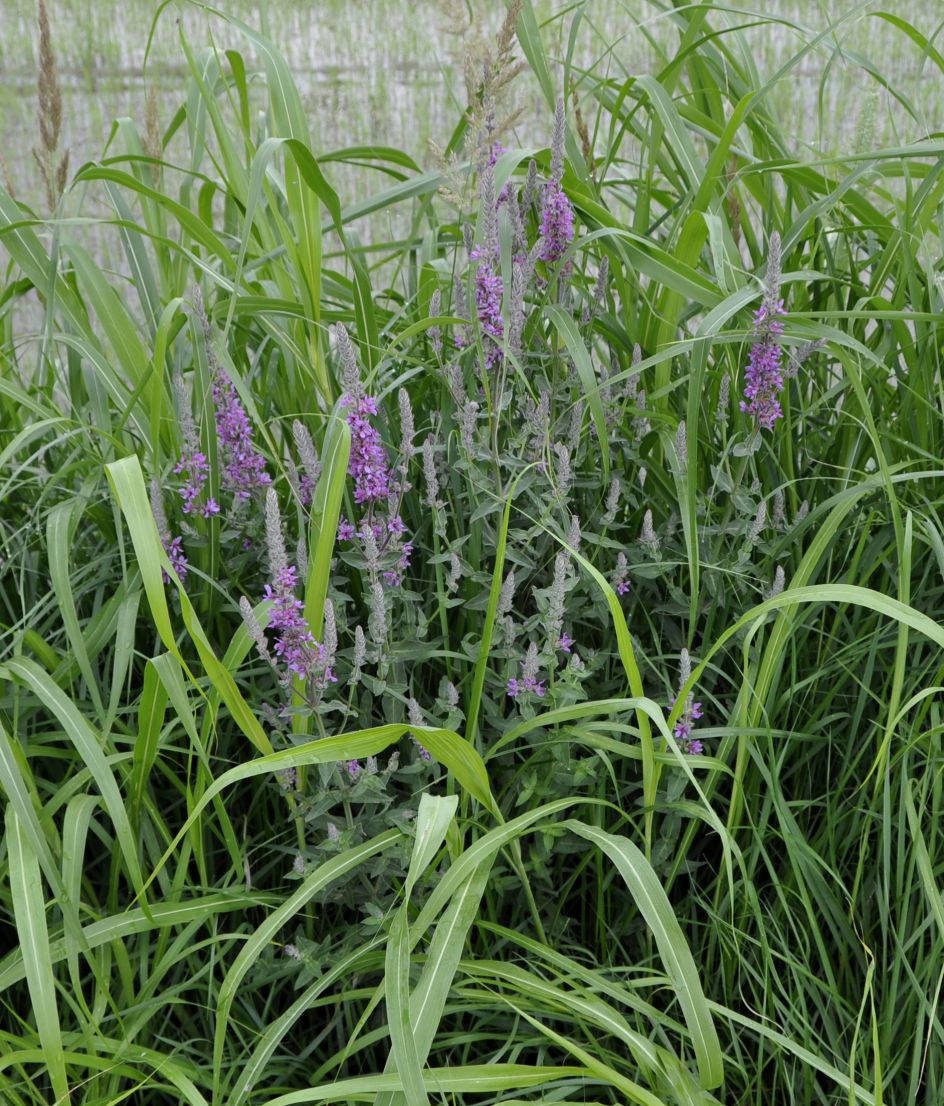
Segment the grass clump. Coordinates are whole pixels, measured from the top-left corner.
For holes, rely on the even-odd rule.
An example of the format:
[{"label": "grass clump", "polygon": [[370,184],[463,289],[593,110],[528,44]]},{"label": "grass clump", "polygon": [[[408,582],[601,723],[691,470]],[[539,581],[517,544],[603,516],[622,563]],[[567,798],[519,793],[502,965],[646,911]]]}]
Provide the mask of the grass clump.
[{"label": "grass clump", "polygon": [[[530,2],[522,0],[491,44],[469,37],[468,106],[428,172],[388,146],[316,152],[288,66],[267,39],[234,18],[245,52],[198,49],[180,34],[191,80],[178,105],[115,124],[107,156],[79,168],[48,219],[0,189],[0,240],[8,254],[0,303],[3,619],[0,781],[5,801],[0,1099],[18,1106],[52,1102],[286,1106],[303,1102],[864,1103],[940,1100],[942,1084],[940,849],[941,521],[939,138],[820,160],[795,150],[743,48],[742,16],[709,4],[671,10],[679,50],[658,72],[626,75],[549,56]],[[81,239],[86,192],[112,205],[99,224],[124,253],[121,271],[104,271]],[[544,133],[516,133],[514,91],[524,61],[548,102]],[[381,175],[347,206],[330,183],[338,162]],[[393,240],[378,229],[392,212],[410,232]],[[808,42],[778,77],[830,42]]]}]

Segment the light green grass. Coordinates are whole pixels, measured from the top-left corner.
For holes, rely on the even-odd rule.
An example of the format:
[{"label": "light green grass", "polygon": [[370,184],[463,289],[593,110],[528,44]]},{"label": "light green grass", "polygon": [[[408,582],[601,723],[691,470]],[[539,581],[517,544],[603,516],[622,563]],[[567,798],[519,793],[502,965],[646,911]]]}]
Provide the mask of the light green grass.
[{"label": "light green grass", "polygon": [[[824,106],[825,149],[801,141],[792,90],[818,62],[863,72],[837,43],[873,45],[893,99],[909,66],[940,89],[944,60],[915,32],[851,9],[823,36],[752,27],[718,4],[646,9],[656,22],[645,72],[620,53],[617,5],[524,10],[515,51],[534,71],[517,86],[530,111],[495,172],[519,188],[532,150],[546,173],[553,106],[572,28],[578,45],[567,62],[591,139],[584,149],[569,103],[564,183],[580,225],[568,284],[544,262],[531,292],[520,357],[481,373],[482,328],[457,352],[453,269],[475,293],[461,233],[478,215],[458,114],[442,87],[428,113],[402,121],[413,140],[430,120],[458,152],[462,210],[436,193],[445,180],[414,160],[420,144],[385,133],[385,116],[320,120],[292,77],[296,63],[236,20],[209,24],[240,56],[208,50],[205,17],[191,11],[176,46],[168,13],[156,58],[187,73],[166,95],[166,164],[143,154],[139,121],[120,120],[104,156],[81,166],[51,217],[32,190],[0,201],[0,784],[6,807],[0,879],[0,1097],[3,1106],[288,1106],[295,1103],[639,1103],[650,1106],[940,1102],[944,1097],[941,697],[944,653],[941,207],[944,149],[937,126],[903,94],[897,122],[846,148],[836,108]],[[233,382],[273,479],[292,558],[300,535],[308,548],[300,601],[321,640],[331,597],[341,639],[329,710],[304,709],[301,683],[278,684],[238,614],[242,596],[268,621],[261,496],[231,534],[209,383],[220,370]],[[418,442],[434,440],[440,490],[430,495],[417,453],[400,509],[417,548],[401,588],[386,591],[393,620],[358,683],[351,676],[355,626],[370,626],[370,578],[355,547],[335,540],[339,516],[355,517],[338,341],[330,326],[347,326],[388,452],[398,449],[397,391],[411,396]],[[783,235],[786,343],[825,342],[784,389],[784,420],[758,438],[737,405],[772,230]],[[584,670],[543,657],[547,698],[508,698],[526,643],[543,635],[556,559],[566,553],[566,614]],[[182,519],[173,465],[187,445],[175,375],[186,376],[222,517]],[[147,487],[153,477],[191,560],[185,581],[162,582],[168,563]],[[309,502],[293,485],[295,417],[311,432],[323,467]],[[689,689],[704,703],[703,756],[685,756],[672,732]],[[465,445],[450,364],[479,406],[473,447]],[[509,567],[517,572],[512,641],[498,609]],[[611,272],[596,316],[582,319],[603,255]],[[527,403],[548,388],[549,421],[531,434]],[[380,757],[377,774],[352,784],[343,762]],[[662,544],[656,555],[638,540],[649,509]],[[618,595],[612,570],[628,554],[633,590]],[[511,273],[511,228],[500,219],[501,264]],[[609,475],[621,479],[619,508],[605,518]],[[573,485],[564,488],[559,446],[568,439]],[[57,28],[64,60],[87,48]],[[690,680],[678,691],[681,650],[692,652]],[[430,325],[443,328],[446,366],[430,337]],[[463,571],[449,592],[450,552]],[[779,565],[787,587],[768,598]],[[776,43],[758,64],[755,41]]]}]

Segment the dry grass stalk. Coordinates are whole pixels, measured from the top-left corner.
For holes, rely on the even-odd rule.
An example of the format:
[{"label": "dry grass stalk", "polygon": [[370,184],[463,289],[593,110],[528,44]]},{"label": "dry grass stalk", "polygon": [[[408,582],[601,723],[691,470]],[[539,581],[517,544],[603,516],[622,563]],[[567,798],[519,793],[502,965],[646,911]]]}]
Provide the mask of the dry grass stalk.
[{"label": "dry grass stalk", "polygon": [[38,118],[41,142],[39,148],[33,148],[33,154],[43,179],[48,207],[53,211],[65,189],[69,158],[67,150],[57,162],[62,121],[62,96],[57,74],[48,14],[45,0],[38,0],[38,18],[40,34],[40,62],[38,84]]},{"label": "dry grass stalk", "polygon": [[473,163],[479,168],[487,162],[495,144],[515,123],[521,115],[521,109],[508,109],[507,102],[510,86],[525,67],[523,63],[513,60],[517,24],[524,0],[511,0],[493,43],[489,43],[481,27],[476,23],[460,0],[443,0],[443,12],[449,24],[448,31],[460,39],[459,59],[462,65],[469,105],[466,114],[471,137],[470,152]]},{"label": "dry grass stalk", "polygon": [[158,100],[156,92],[153,86],[149,86],[146,97],[145,106],[145,127],[144,146],[146,155],[156,161],[152,168],[156,180],[159,181],[161,176],[161,167],[160,163],[163,157],[163,138],[160,126]]},{"label": "dry grass stalk", "polygon": [[579,99],[575,82],[571,81],[571,95],[574,108],[575,125],[577,133],[581,143],[582,153],[589,170],[592,179],[596,184],[595,165],[590,135],[584,118],[581,111]]}]

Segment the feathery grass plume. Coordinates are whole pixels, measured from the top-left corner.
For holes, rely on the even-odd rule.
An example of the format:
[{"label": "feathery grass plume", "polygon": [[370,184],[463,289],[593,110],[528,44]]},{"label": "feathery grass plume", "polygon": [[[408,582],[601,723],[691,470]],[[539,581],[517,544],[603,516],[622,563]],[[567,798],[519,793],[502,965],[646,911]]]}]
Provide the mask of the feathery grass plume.
[{"label": "feathery grass plume", "polygon": [[324,603],[323,626],[321,633],[322,639],[322,659],[325,666],[333,670],[336,660],[338,641],[336,614],[333,602],[327,596]]},{"label": "feathery grass plume", "polygon": [[[431,347],[438,359],[442,358],[443,353],[442,330],[437,324],[429,327],[427,331]],[[442,313],[442,292],[438,286],[431,295],[429,306],[429,318],[439,317]]]},{"label": "feathery grass plume", "polygon": [[561,637],[565,612],[566,588],[570,558],[568,553],[562,549],[555,557],[553,579],[546,593],[546,603],[543,620],[546,637],[546,645],[545,652],[552,654],[555,650],[556,644]]},{"label": "feathery grass plume", "polygon": [[296,550],[295,563],[297,564],[300,576],[303,580],[307,577],[309,565],[307,544],[304,532],[299,534],[296,546]]},{"label": "feathery grass plume", "polygon": [[767,520],[767,510],[765,501],[761,500],[758,505],[755,516],[748,533],[748,543],[752,545],[756,544],[765,528]]},{"label": "feathery grass plume", "polygon": [[582,425],[585,408],[585,402],[583,398],[574,403],[571,409],[570,421],[567,444],[572,456],[576,454],[580,442]]},{"label": "feathery grass plume", "polygon": [[363,668],[367,660],[367,644],[365,635],[362,626],[356,625],[354,632],[354,642],[352,654],[351,670],[347,684],[352,687],[359,683]]},{"label": "feathery grass plume", "polygon": [[449,571],[445,579],[445,587],[448,594],[452,594],[457,591],[462,575],[462,565],[459,557],[454,551],[450,551]]},{"label": "feathery grass plume", "polygon": [[[465,296],[464,286],[460,277],[456,274],[453,278],[453,315],[462,319],[469,319],[469,314]],[[456,326],[454,337],[454,343],[457,349],[466,348],[471,342],[471,328],[467,325]],[[467,252],[471,252],[471,248],[467,245]]]},{"label": "feathery grass plume", "polygon": [[558,459],[555,476],[556,494],[562,504],[566,503],[569,497],[573,476],[570,451],[566,445],[560,442],[553,443],[552,449]]},{"label": "feathery grass plume", "polygon": [[603,308],[608,287],[609,277],[609,263],[608,256],[604,254],[601,259],[598,271],[589,302],[585,303],[582,311],[581,324],[588,326]]},{"label": "feathery grass plume", "polygon": [[605,512],[602,517],[604,524],[609,526],[614,523],[619,504],[621,489],[621,484],[618,477],[614,476],[610,482],[605,504]]},{"label": "feathery grass plume", "polygon": [[786,524],[785,511],[785,497],[782,489],[777,489],[773,494],[773,502],[771,514],[771,526],[777,530],[783,530]]},{"label": "feathery grass plume", "polygon": [[54,211],[65,189],[68,166],[68,150],[57,161],[62,123],[62,95],[59,82],[48,14],[45,0],[38,0],[39,51],[38,100],[38,120],[40,132],[40,145],[32,151],[43,180],[48,208]]},{"label": "feathery grass plume", "polygon": [[765,599],[775,598],[784,591],[785,583],[785,574],[782,565],[777,565],[775,569],[775,574],[771,585],[765,595]]},{"label": "feathery grass plume", "polygon": [[[412,697],[407,700],[408,716],[410,724],[417,727],[421,727],[426,725],[426,721],[423,713],[416,699]],[[410,735],[422,760],[430,762],[431,756],[428,750],[423,746],[412,732]]]},{"label": "feathery grass plume", "polygon": [[658,556],[660,552],[660,542],[653,526],[653,515],[651,509],[647,509],[644,515],[640,539],[640,541],[648,555],[654,558]]},{"label": "feathery grass plume", "polygon": [[508,108],[507,104],[512,83],[526,67],[514,59],[517,25],[524,0],[511,0],[493,43],[489,43],[474,16],[476,9],[457,0],[444,0],[444,10],[448,23],[444,29],[460,38],[459,51],[465,82],[468,106],[466,110],[467,130],[472,139],[471,160],[478,169],[492,156],[494,145],[514,124],[521,114],[521,110]]},{"label": "feathery grass plume", "polygon": [[343,394],[350,397],[349,403],[356,406],[363,394],[360,372],[356,351],[344,324],[339,322],[334,326],[334,336],[341,366],[341,388]]},{"label": "feathery grass plume", "polygon": [[370,588],[368,631],[371,642],[376,646],[378,653],[382,651],[387,639],[389,630],[387,604],[383,587],[379,582],[374,582]]},{"label": "feathery grass plume", "polygon": [[520,204],[523,218],[525,217],[531,209],[538,195],[538,169],[536,160],[532,158],[529,161],[524,187],[521,194]]},{"label": "feathery grass plume", "polygon": [[243,622],[251,639],[255,645],[261,657],[274,668],[275,662],[269,650],[265,634],[256,617],[253,607],[247,597],[241,596],[239,603],[240,610]]},{"label": "feathery grass plume", "polygon": [[526,285],[523,266],[514,261],[512,266],[509,305],[508,347],[515,356],[521,356],[521,341],[525,320],[525,299]]},{"label": "feathery grass plume", "polygon": [[528,456],[530,460],[535,460],[541,456],[546,448],[549,429],[550,405],[550,396],[548,391],[542,387],[536,404],[530,395],[526,395],[523,404],[523,415],[528,441]]},{"label": "feathery grass plume", "polygon": [[400,453],[400,458],[397,471],[399,476],[399,495],[404,495],[411,489],[407,479],[410,460],[415,452],[415,426],[413,412],[409,396],[405,389],[401,388],[398,392],[398,404],[401,434]]},{"label": "feathery grass plume", "polygon": [[785,313],[783,301],[779,294],[781,269],[781,250],[779,233],[773,232],[769,240],[767,272],[764,284],[764,295],[760,306],[755,313],[753,330],[754,338],[745,375],[744,399],[740,403],[740,410],[751,415],[757,428],[771,430],[783,413],[778,397],[784,386],[782,367],[782,349],[778,340],[783,332],[783,324],[777,317]]},{"label": "feathery grass plume", "polygon": [[442,505],[439,499],[439,483],[436,468],[436,442],[432,435],[428,435],[424,440],[422,448],[424,477],[426,488],[425,504],[437,511]]},{"label": "feathery grass plume", "polygon": [[675,437],[675,451],[678,469],[678,475],[682,476],[687,472],[688,464],[687,433],[686,420],[681,420],[678,425]]},{"label": "feathery grass plume", "polygon": [[785,379],[791,379],[796,377],[799,370],[810,356],[825,349],[827,344],[826,339],[819,339],[805,343],[799,347],[790,348],[787,357],[787,364],[784,368],[783,375]]},{"label": "feathery grass plume", "polygon": [[511,613],[515,590],[515,573],[513,568],[506,575],[499,592],[499,597],[496,609],[496,618],[500,619]]},{"label": "feathery grass plume", "polygon": [[270,575],[276,578],[285,571],[288,566],[287,552],[285,547],[281,515],[277,495],[273,487],[269,487],[266,492],[264,516],[267,555]]},{"label": "feathery grass plume", "polygon": [[460,440],[467,453],[471,453],[475,446],[475,438],[480,408],[478,403],[470,400],[465,402],[459,412]]},{"label": "feathery grass plume", "polygon": [[726,429],[729,419],[730,395],[730,377],[728,373],[724,373],[719,388],[719,394],[715,414],[715,424],[723,434]]},{"label": "feathery grass plume", "polygon": [[293,437],[302,467],[299,477],[299,486],[302,504],[307,504],[311,502],[316,486],[321,474],[321,466],[317,451],[310,433],[300,420],[294,419],[292,425]]}]

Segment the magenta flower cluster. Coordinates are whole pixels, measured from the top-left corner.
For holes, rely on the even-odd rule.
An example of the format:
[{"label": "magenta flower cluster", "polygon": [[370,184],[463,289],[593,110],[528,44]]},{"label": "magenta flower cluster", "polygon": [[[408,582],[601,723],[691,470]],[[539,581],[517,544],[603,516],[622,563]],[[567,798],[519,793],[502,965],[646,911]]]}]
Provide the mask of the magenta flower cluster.
[{"label": "magenta flower cluster", "polygon": [[555,263],[562,257],[574,237],[574,211],[571,202],[558,181],[552,180],[546,184],[543,194],[540,229],[540,234],[544,241],[541,253],[541,259],[549,263]]},{"label": "magenta flower cluster", "polygon": [[517,698],[523,694],[533,694],[539,698],[543,698],[546,693],[545,683],[537,678],[539,669],[539,655],[536,647],[533,642],[529,647],[520,665],[519,677],[509,679],[507,683],[507,693],[510,698]]},{"label": "magenta flower cluster", "polygon": [[355,397],[349,394],[344,397],[344,404],[353,407],[346,420],[351,430],[352,439],[348,470],[355,483],[354,499],[357,504],[385,501],[391,492],[391,478],[387,459],[380,435],[369,419],[377,414],[376,400],[369,396]]},{"label": "magenta flower cluster", "polygon": [[475,247],[470,256],[473,261],[478,261],[475,278],[476,309],[483,337],[483,345],[487,369],[494,369],[502,360],[501,346],[504,336],[504,320],[502,314],[503,281],[494,258],[489,258],[481,248]]},{"label": "magenta flower cluster", "polygon": [[265,585],[264,599],[272,601],[268,626],[275,635],[273,650],[276,656],[290,672],[303,678],[308,678],[317,673],[322,685],[337,680],[330,666],[325,665],[324,647],[314,639],[303,613],[304,604],[296,596],[295,592],[298,585],[297,572],[294,566],[288,565],[277,572],[274,583]]},{"label": "magenta flower cluster", "polygon": [[694,722],[702,717],[702,703],[694,700],[691,694],[687,697],[684,709],[674,727],[674,735],[679,741],[684,752],[695,755],[703,753],[703,744],[700,740],[691,738],[694,727]]},{"label": "magenta flower cluster", "polygon": [[234,492],[236,502],[248,501],[254,490],[270,485],[272,479],[266,471],[264,458],[254,449],[251,426],[248,417],[232,383],[221,371],[217,373],[212,388],[212,394],[216,409],[216,423],[219,442],[224,454],[223,484]]},{"label": "magenta flower cluster", "polygon": [[[173,568],[181,582],[185,579],[189,567],[189,563],[183,549],[181,536],[171,537],[162,537],[162,544]],[[171,582],[171,576],[162,568],[163,583],[167,584]]]},{"label": "magenta flower cluster", "polygon": [[175,474],[185,476],[185,482],[179,490],[183,503],[182,509],[184,514],[200,513],[207,518],[220,512],[220,506],[214,498],[210,497],[201,507],[198,502],[203,492],[209,471],[209,463],[203,451],[195,450],[189,453],[184,452],[173,470]]},{"label": "magenta flower cluster", "polygon": [[753,416],[762,429],[770,430],[783,413],[778,397],[783,388],[782,350],[777,340],[783,332],[783,323],[776,317],[785,313],[783,300],[769,301],[766,297],[754,316],[754,329],[755,341],[751,348],[748,365],[745,374],[745,400],[740,401],[740,410]]}]

